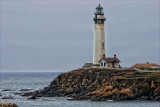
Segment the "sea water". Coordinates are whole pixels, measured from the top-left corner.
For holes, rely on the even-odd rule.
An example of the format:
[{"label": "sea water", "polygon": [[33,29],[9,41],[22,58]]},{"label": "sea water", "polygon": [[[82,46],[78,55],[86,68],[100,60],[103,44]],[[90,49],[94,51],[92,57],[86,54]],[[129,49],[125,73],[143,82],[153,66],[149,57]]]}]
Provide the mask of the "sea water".
[{"label": "sea water", "polygon": [[[43,89],[44,87],[48,86],[53,79],[60,74],[62,73],[58,72],[0,72],[0,101],[5,101],[12,102],[16,103],[19,107],[160,107],[160,102],[156,101],[113,101],[98,101],[93,102],[88,100],[86,101],[74,101],[66,100],[70,98],[64,97],[46,97],[38,98],[34,100],[32,100],[26,99],[29,97],[23,97],[16,94],[14,93],[19,93],[24,92],[19,90],[24,89],[33,89],[32,91]],[[1,99],[6,96],[11,96],[14,98],[12,99]],[[5,89],[10,89],[10,91],[1,91]]]}]

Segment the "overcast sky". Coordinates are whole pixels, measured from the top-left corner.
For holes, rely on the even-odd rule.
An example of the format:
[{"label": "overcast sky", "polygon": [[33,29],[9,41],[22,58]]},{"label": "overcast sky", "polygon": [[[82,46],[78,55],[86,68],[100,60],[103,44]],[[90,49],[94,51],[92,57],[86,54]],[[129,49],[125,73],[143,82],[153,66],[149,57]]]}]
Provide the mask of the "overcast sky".
[{"label": "overcast sky", "polygon": [[[0,61],[0,67],[1,71],[63,71],[63,72],[82,67],[85,62],[92,62],[93,56],[93,46],[94,24],[93,20],[95,9],[99,2],[98,0],[1,0],[0,3]],[[104,13],[106,18],[105,26],[106,38],[106,48],[107,57],[113,57],[113,54],[117,54],[117,56],[121,61],[121,66],[125,67],[129,67],[136,63],[144,63],[149,62],[156,63],[160,64],[160,9],[159,0],[101,0],[100,2],[104,9]]]}]

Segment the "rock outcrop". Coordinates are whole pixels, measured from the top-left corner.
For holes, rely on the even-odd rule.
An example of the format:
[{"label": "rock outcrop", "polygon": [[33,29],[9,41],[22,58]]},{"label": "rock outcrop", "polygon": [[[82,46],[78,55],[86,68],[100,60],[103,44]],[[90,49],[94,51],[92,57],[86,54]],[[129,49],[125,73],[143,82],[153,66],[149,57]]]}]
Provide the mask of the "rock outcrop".
[{"label": "rock outcrop", "polygon": [[2,97],[2,99],[13,99],[15,97],[11,96],[6,96]]},{"label": "rock outcrop", "polygon": [[90,100],[95,101],[116,100],[155,100],[160,101],[160,72],[154,73],[156,72],[139,72],[135,70],[128,69],[124,70],[106,69],[80,69],[69,72],[60,75],[51,82],[49,86],[40,91],[36,91],[33,95],[33,96],[38,97],[50,97],[59,96],[63,97],[64,96],[71,97],[75,100]]},{"label": "rock outcrop", "polygon": [[1,103],[0,101],[0,107],[18,107],[16,104],[7,102],[6,101],[2,101]]}]

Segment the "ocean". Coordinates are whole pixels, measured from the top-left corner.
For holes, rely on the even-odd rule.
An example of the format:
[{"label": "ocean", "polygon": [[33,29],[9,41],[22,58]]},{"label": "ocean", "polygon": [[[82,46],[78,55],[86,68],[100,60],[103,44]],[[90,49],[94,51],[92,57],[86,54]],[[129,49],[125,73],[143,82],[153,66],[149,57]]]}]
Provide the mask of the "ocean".
[{"label": "ocean", "polygon": [[[16,94],[14,93],[19,93],[24,92],[19,90],[24,89],[33,89],[29,91],[32,91],[39,90],[49,85],[52,80],[61,73],[57,72],[0,72],[0,101],[5,101],[12,102],[16,103],[19,107],[160,107],[160,102],[156,101],[102,101],[98,102],[88,101],[69,101],[67,97],[46,97],[38,98],[34,100],[32,100],[26,99],[29,97],[23,97]],[[14,98],[12,99],[3,99],[1,98],[5,97],[7,96],[11,96]],[[3,90],[7,89],[10,91],[5,91]]]}]

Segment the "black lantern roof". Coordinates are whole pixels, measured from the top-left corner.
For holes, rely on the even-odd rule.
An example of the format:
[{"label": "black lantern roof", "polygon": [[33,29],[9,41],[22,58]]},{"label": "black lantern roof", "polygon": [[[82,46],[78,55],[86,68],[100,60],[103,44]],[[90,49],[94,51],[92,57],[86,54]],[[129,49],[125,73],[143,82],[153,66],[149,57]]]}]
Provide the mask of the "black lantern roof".
[{"label": "black lantern roof", "polygon": [[100,4],[96,7],[96,11],[95,14],[98,15],[103,15],[104,14],[103,11],[103,6],[102,8]]}]

